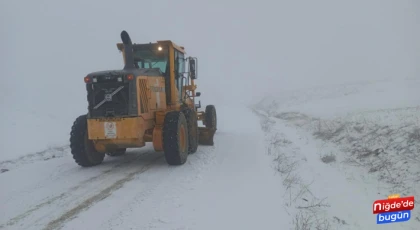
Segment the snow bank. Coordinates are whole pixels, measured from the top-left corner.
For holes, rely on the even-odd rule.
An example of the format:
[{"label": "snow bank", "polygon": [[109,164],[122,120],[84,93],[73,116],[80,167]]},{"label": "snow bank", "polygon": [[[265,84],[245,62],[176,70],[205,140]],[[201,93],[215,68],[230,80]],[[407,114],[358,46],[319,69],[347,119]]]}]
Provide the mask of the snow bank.
[{"label": "snow bank", "polygon": [[[272,139],[267,141],[269,146],[275,143],[280,146],[278,151],[284,155],[283,159],[291,159],[296,158],[296,149],[305,148],[306,154],[304,159],[312,157],[313,161],[301,170],[300,177],[305,178],[315,178],[317,176],[305,175],[306,167],[312,167],[320,162],[327,164],[331,163],[347,176],[348,183],[337,181],[337,173],[324,173],[325,167],[315,167],[315,171],[325,177],[337,186],[360,191],[354,193],[365,198],[349,200],[358,210],[371,218],[371,222],[362,216],[355,218],[348,217],[345,221],[360,229],[375,229],[374,217],[366,204],[377,199],[386,198],[388,194],[398,193],[402,196],[413,195],[420,196],[420,106],[419,97],[420,81],[412,79],[403,81],[385,81],[315,88],[291,92],[284,92],[279,96],[266,97],[255,107],[266,116],[266,122],[261,125]],[[408,223],[390,225],[393,229],[416,229],[420,221],[420,210],[414,210],[412,220]],[[343,208],[335,209],[334,213],[341,212],[343,217],[351,215],[350,209]],[[338,205],[339,201],[330,200],[332,205]],[[311,187],[313,191],[322,182],[320,182]],[[333,191],[345,194],[336,187]],[[300,164],[306,164],[300,159],[295,160]],[[287,165],[280,165],[280,170],[284,170]],[[289,144],[293,144],[296,148],[290,149]],[[294,128],[299,135],[293,134]],[[333,223],[330,215],[329,223]],[[313,155],[319,157],[313,160]],[[350,182],[354,187],[348,186]],[[306,147],[311,144],[311,148]]]}]

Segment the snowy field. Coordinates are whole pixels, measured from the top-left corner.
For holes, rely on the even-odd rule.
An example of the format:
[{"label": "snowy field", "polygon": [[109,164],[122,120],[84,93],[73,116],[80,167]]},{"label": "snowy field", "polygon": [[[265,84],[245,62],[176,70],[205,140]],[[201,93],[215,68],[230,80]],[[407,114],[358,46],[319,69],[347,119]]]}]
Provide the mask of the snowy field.
[{"label": "snowy field", "polygon": [[[420,81],[414,80],[396,82],[362,82],[357,84],[329,86],[274,94],[265,98],[252,108],[220,106],[216,104],[219,129],[215,137],[215,146],[200,146],[197,153],[190,155],[186,164],[179,167],[168,166],[161,153],[155,153],[150,145],[143,148],[130,150],[124,157],[107,157],[102,165],[90,168],[82,168],[75,164],[68,149],[66,137],[61,138],[62,144],[0,162],[0,183],[4,185],[0,191],[0,229],[205,229],[285,229],[296,230],[319,229],[325,230],[336,229],[372,230],[377,229],[417,229],[420,224],[420,211],[416,207],[409,222],[377,226],[371,207],[374,200],[384,199],[391,193],[420,196],[420,133],[419,126],[420,108],[418,104]],[[68,126],[67,122],[62,122],[61,127]]]},{"label": "snowy field", "polygon": [[[417,229],[420,224],[420,211],[415,209],[409,222],[377,226],[375,217],[372,213],[371,206],[374,200],[385,199],[390,194],[398,193],[402,196],[420,196],[420,109],[419,98],[420,80],[406,80],[402,81],[365,82],[350,85],[340,85],[306,89],[267,97],[255,106],[256,113],[260,115],[262,128],[265,132],[269,153],[275,162],[274,166],[282,177],[288,191],[284,195],[286,204],[292,207],[295,225],[303,225],[321,229],[330,229],[326,226],[336,226],[331,229]],[[309,229],[304,226],[297,229]]]}]

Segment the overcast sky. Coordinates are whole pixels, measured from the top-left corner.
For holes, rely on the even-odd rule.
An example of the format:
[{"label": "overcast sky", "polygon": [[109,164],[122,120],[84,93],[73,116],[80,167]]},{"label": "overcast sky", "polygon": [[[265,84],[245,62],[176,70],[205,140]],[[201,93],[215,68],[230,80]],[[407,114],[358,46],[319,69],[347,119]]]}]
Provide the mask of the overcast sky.
[{"label": "overcast sky", "polygon": [[97,70],[122,68],[122,58],[116,47],[121,30],[128,30],[134,42],[138,43],[169,39],[185,47],[188,54],[199,58],[199,87],[206,104],[228,98],[248,100],[276,90],[299,88],[327,83],[339,83],[362,80],[411,77],[418,76],[419,71],[420,35],[419,2],[414,0],[369,0],[265,1],[189,1],[185,0],[167,1],[84,1],[79,0],[65,1],[3,1],[0,8],[1,22],[1,62],[2,92],[14,96],[14,101],[33,99],[33,95],[25,98],[23,93],[40,94],[36,97],[42,105],[44,100],[51,102],[59,96],[64,102],[79,105],[85,110],[85,91],[82,78],[88,73]]},{"label": "overcast sky", "polygon": [[2,0],[0,4],[0,74],[1,78],[0,89],[1,104],[0,123],[0,139],[5,142],[0,145],[0,152],[13,158],[16,153],[22,154],[42,150],[48,145],[58,143],[67,144],[71,125],[76,117],[87,112],[86,92],[83,78],[88,73],[100,70],[119,69],[123,68],[123,59],[116,47],[122,30],[127,30],[135,43],[146,43],[169,39],[185,47],[188,54],[199,58],[198,91],[202,92],[202,105],[215,104],[217,109],[224,104],[256,102],[267,94],[274,94],[283,90],[367,80],[419,78],[420,64],[420,4],[418,0],[324,0],[222,1],[218,0],[206,1],[179,0],[167,1],[114,1],[104,0],[38,1]]}]

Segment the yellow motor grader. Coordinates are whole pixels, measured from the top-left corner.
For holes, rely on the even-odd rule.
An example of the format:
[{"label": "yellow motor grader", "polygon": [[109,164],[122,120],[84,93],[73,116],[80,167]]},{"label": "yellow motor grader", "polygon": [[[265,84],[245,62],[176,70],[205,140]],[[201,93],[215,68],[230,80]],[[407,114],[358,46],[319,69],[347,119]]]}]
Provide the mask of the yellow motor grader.
[{"label": "yellow motor grader", "polygon": [[[137,148],[145,146],[145,142],[152,142],[155,151],[163,151],[166,160],[169,165],[181,165],[185,163],[189,154],[196,152],[199,144],[206,145],[214,145],[213,137],[217,129],[217,120],[215,106],[211,105],[206,106],[205,111],[197,111],[201,107],[201,103],[196,104],[195,98],[200,96],[200,92],[196,92],[197,87],[194,82],[197,78],[198,59],[191,57],[185,57],[186,53],[184,48],[168,40],[145,44],[133,44],[130,37],[126,31],[121,31],[122,43],[117,43],[117,47],[122,53],[125,65],[122,70],[110,70],[90,73],[83,79],[86,85],[88,106],[87,114],[79,116],[74,122],[70,134],[70,146],[73,157],[77,164],[84,167],[94,166],[102,163],[105,155],[116,156],[125,154],[127,148]],[[202,121],[205,127],[198,127],[198,121]]]}]

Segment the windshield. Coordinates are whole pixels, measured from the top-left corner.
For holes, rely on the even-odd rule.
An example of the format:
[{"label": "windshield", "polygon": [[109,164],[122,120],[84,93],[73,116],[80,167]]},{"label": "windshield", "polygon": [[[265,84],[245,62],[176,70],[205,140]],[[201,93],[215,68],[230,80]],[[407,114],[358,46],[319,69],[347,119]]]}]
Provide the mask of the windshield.
[{"label": "windshield", "polygon": [[156,45],[151,44],[149,45],[144,45],[137,47],[133,50],[134,52],[134,61],[136,65],[136,67],[141,68],[158,68],[164,73],[168,72],[167,71],[168,59],[168,50],[163,48],[159,49]]}]

